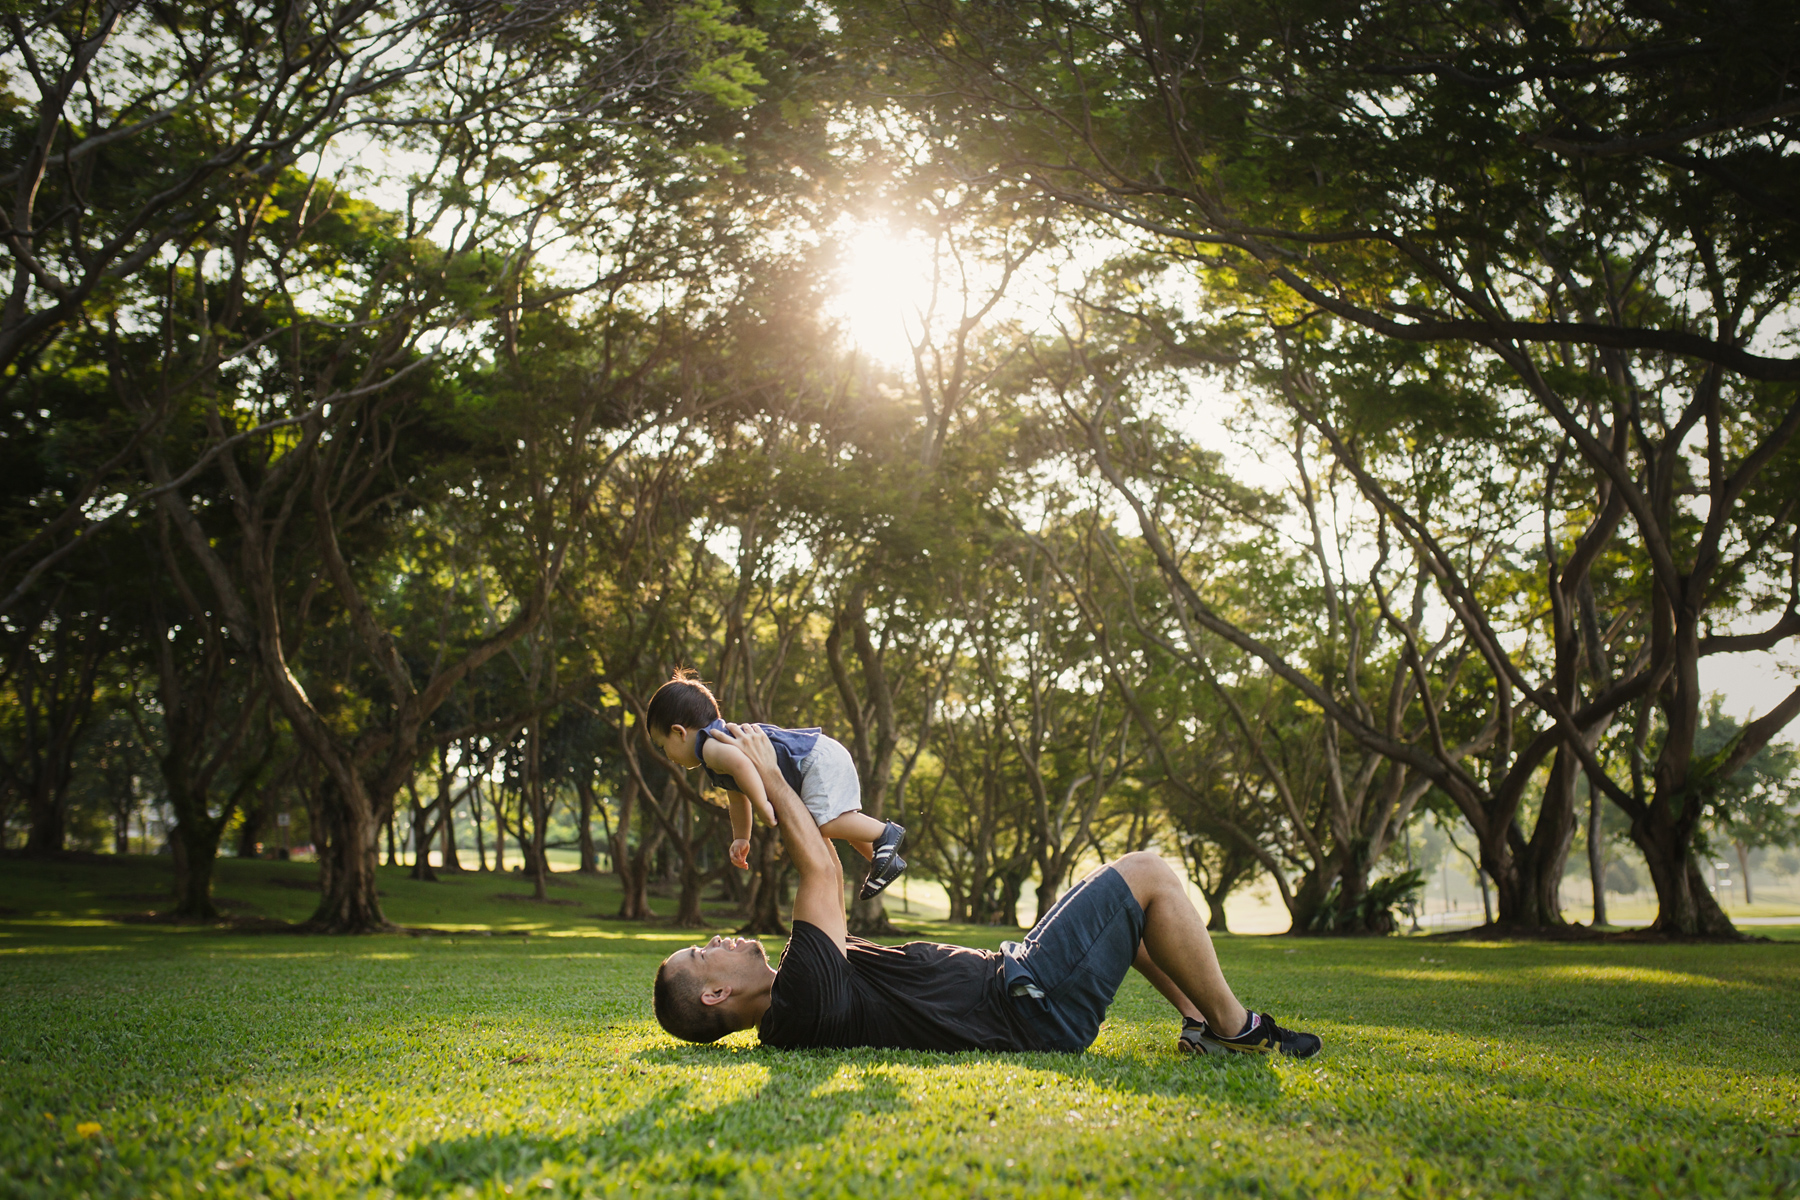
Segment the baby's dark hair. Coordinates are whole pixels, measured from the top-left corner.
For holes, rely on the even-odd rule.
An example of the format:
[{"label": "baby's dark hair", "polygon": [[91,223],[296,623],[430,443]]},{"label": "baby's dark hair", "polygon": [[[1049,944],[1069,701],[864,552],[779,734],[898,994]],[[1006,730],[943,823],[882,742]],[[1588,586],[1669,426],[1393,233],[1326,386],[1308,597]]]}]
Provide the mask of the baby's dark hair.
[{"label": "baby's dark hair", "polygon": [[690,730],[702,728],[721,716],[715,697],[692,670],[678,669],[669,681],[660,687],[651,699],[646,716],[649,729],[653,735],[666,734],[676,723]]}]

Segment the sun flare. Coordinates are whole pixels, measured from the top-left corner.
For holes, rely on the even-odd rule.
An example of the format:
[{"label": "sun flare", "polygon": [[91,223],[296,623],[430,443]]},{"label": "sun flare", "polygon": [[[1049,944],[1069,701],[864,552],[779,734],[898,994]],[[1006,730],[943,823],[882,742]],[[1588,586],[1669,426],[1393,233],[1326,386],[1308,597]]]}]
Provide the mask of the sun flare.
[{"label": "sun flare", "polygon": [[850,237],[836,305],[855,344],[870,355],[896,365],[908,363],[931,293],[930,246],[871,224]]}]

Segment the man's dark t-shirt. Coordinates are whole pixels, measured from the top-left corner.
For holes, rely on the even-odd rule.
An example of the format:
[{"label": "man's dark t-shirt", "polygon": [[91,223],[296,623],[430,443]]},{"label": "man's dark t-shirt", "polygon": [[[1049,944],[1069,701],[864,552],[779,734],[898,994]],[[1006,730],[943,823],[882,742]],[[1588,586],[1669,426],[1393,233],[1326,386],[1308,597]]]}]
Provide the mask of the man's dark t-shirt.
[{"label": "man's dark t-shirt", "polygon": [[811,923],[796,920],[772,989],[770,1006],[759,1025],[761,1043],[783,1049],[868,1047],[951,1051],[974,1050],[1027,1050],[1037,1048],[1007,995],[1001,954],[923,941],[888,948],[854,937],[847,938],[847,954],[840,954],[831,938]]}]

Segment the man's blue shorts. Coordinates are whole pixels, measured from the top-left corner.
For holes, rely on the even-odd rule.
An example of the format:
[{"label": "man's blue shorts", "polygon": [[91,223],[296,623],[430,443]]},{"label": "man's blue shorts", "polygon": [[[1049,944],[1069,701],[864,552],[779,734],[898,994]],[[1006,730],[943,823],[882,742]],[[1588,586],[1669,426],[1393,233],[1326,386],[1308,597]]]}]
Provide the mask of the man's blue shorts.
[{"label": "man's blue shorts", "polygon": [[1044,1050],[1082,1052],[1095,1040],[1107,1009],[1137,955],[1145,924],[1145,912],[1118,871],[1109,865],[1094,872],[1070,889],[1036,924],[1022,942],[1002,942],[1008,990],[1015,1007]]}]

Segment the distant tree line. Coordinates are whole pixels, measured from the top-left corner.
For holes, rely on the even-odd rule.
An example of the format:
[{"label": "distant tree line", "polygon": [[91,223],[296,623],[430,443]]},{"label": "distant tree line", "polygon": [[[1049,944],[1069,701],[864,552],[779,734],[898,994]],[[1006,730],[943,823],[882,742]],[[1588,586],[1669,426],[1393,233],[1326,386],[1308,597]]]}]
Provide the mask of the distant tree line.
[{"label": "distant tree line", "polygon": [[[1783,648],[1800,630],[1800,371],[1793,350],[1800,17],[1783,4],[1696,9],[1112,4],[349,3],[301,6],[30,4],[8,18],[0,421],[0,830],[23,853],[53,854],[110,826],[115,849],[144,795],[169,808],[177,914],[212,917],[211,867],[228,835],[250,851],[289,812],[320,854],[320,930],[384,928],[374,867],[405,844],[420,876],[457,866],[456,814],[544,888],[553,840],[620,875],[624,918],[646,917],[652,878],[670,879],[684,925],[717,893],[755,930],[781,927],[779,842],[760,832],[747,876],[728,865],[723,815],[642,737],[643,706],[674,666],[697,667],[733,718],[827,727],[856,757],[867,811],[906,823],[915,869],[944,885],[955,920],[1010,923],[1050,905],[1084,861],[1151,845],[1182,856],[1220,924],[1231,893],[1266,880],[1303,932],[1383,932],[1418,883],[1407,832],[1428,810],[1467,826],[1501,926],[1529,932],[1563,924],[1559,889],[1579,832],[1601,922],[1609,838],[1642,851],[1668,933],[1733,933],[1700,868],[1707,852],[1793,844],[1792,754],[1775,740],[1800,708],[1800,691],[1742,725],[1707,707],[1699,665],[1711,655]],[[849,230],[861,221],[905,231],[933,285],[909,319],[910,363],[873,358],[833,314]],[[857,930],[887,927],[879,900],[856,906]]]}]

